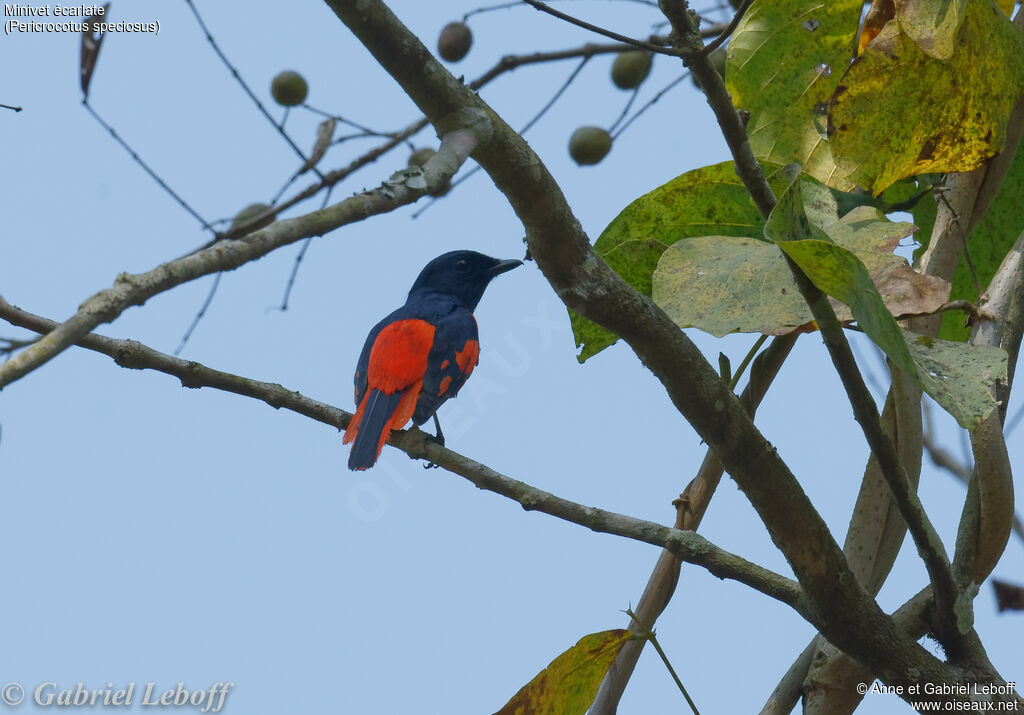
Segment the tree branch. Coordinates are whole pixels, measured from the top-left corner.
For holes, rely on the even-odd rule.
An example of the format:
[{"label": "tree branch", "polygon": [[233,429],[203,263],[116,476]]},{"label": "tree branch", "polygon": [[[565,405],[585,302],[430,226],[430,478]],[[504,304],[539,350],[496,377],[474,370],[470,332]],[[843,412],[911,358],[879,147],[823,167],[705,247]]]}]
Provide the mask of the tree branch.
[{"label": "tree branch", "polygon": [[[955,573],[964,584],[980,584],[989,574],[1004,551],[1015,521],[1012,470],[1003,433],[1004,409],[1000,409],[969,432],[974,456],[974,472],[961,520],[954,563]],[[987,308],[993,318],[975,324],[970,341],[973,345],[1003,346],[1015,359],[1019,349],[1022,317],[1019,312],[1024,290],[1024,266],[1021,255],[1024,250],[1024,233],[1007,254],[989,285]],[[996,384],[995,397],[1002,406],[1009,400],[1010,386]],[[1014,307],[1017,311],[1014,322],[1009,319]]]},{"label": "tree branch", "polygon": [[651,52],[673,56],[680,56],[679,52],[671,48],[649,42],[638,40],[592,24],[555,9],[538,0],[521,0],[536,9],[581,28],[631,46],[647,50]]},{"label": "tree branch", "polygon": [[[923,432],[923,442],[924,448],[932,462],[935,466],[950,473],[966,487],[970,485],[973,474],[972,466],[963,463],[936,441],[930,426]],[[1012,529],[1024,543],[1024,523],[1019,516],[1014,516]]]},{"label": "tree branch", "polygon": [[[392,136],[387,141],[358,157],[345,166],[326,173],[321,180],[308,186],[297,194],[279,204],[272,206],[243,223],[219,234],[200,248],[207,248],[224,239],[244,236],[270,220],[274,219],[282,212],[314,196],[323,189],[333,187],[359,169],[371,163],[419,132],[429,124],[427,118],[420,118]],[[596,55],[617,53],[632,49],[633,45],[622,43],[588,43],[580,46],[562,50],[503,56],[492,68],[467,85],[472,89],[479,90],[501,75],[521,67],[535,64],[568,59],[588,58]],[[714,37],[728,30],[727,26],[716,24],[701,30],[701,37]],[[653,44],[666,44],[669,38],[653,35],[646,41]]]},{"label": "tree branch", "polygon": [[832,642],[866,662],[877,665],[885,682],[907,683],[930,679],[938,683],[950,674],[948,668],[916,643],[907,639],[856,583],[836,542],[785,463],[750,420],[743,407],[689,339],[650,299],[636,292],[597,256],[554,179],[528,145],[472,92],[447,72],[380,0],[362,0],[358,3],[326,0],[340,18],[439,129],[447,127],[450,113],[471,107],[489,112],[495,129],[493,139],[473,154],[508,200],[524,225],[530,252],[564,304],[620,336],[662,383],[674,404],[709,445],[750,500],[814,604],[813,622]]},{"label": "tree branch", "polygon": [[[797,583],[718,547],[692,532],[669,528],[656,523],[572,502],[501,474],[482,464],[442,446],[416,427],[392,433],[389,443],[414,459],[425,459],[467,479],[479,488],[496,493],[518,502],[525,510],[542,512],[602,533],[615,535],[666,548],[682,560],[702,566],[717,577],[738,581],[792,607],[806,617],[807,604]],[[76,345],[109,356],[120,366],[132,369],[150,369],[176,377],[188,388],[210,387],[259,400],[277,409],[286,409],[341,430],[347,427],[352,414],[275,384],[216,370],[196,362],[164,354],[136,341],[117,339],[91,333],[78,337]],[[45,334],[59,328],[60,324],[12,306],[0,296],[0,317],[14,325]]]},{"label": "tree branch", "polygon": [[[933,275],[950,280],[957,263],[963,244],[962,225],[955,217],[961,211],[967,221],[981,201],[978,197],[981,187],[993,185],[985,180],[990,174],[991,161],[984,168],[951,177],[949,199],[939,204],[939,212],[927,251],[918,262],[918,270],[928,275]],[[828,688],[837,697],[827,697],[818,703],[826,713],[852,712],[850,698],[856,683],[875,677],[870,670],[855,664],[848,655],[834,653],[834,648],[828,655],[822,654],[816,659],[815,678],[818,684]],[[769,703],[774,709],[766,708],[765,713],[789,712],[796,704],[802,688],[787,687],[796,676],[797,664],[807,663],[802,657],[788,672]],[[923,591],[928,596],[913,599],[899,611],[911,615],[916,629],[907,632],[914,638],[919,638],[932,627],[927,621],[932,604],[930,588]],[[926,315],[910,319],[910,329],[922,334],[935,336],[939,329],[939,321]],[[1016,321],[1008,315],[1005,323],[1009,342],[1013,343],[1014,325],[1018,336],[1024,324],[1024,316],[1018,314]],[[922,433],[923,446],[934,460],[941,457],[926,428]],[[971,492],[965,503],[965,516],[977,517],[976,492]],[[961,477],[965,484],[970,485],[973,471],[965,466],[966,473]],[[1024,115],[1015,114],[1014,122],[1024,127]],[[807,676],[807,668],[804,668],[801,683]],[[792,698],[787,701],[780,700],[783,696]],[[1010,315],[1014,315],[1012,304],[1009,309]],[[1019,521],[1015,521],[1015,528],[1020,528]],[[1008,386],[1012,384],[1012,371]],[[1024,539],[1024,529],[1019,532]]]},{"label": "tree branch", "polygon": [[385,213],[416,200],[448,181],[477,145],[488,138],[491,129],[485,115],[470,111],[451,116],[440,149],[422,169],[412,168],[399,172],[377,189],[353,196],[333,205],[303,216],[278,222],[239,239],[219,242],[207,248],[161,265],[145,274],[119,274],[114,286],[87,299],[73,316],[29,348],[0,366],[0,388],[36,369],[58,355],[101,323],[111,322],[130,306],[142,304],[151,297],[186,282],[211,273],[235,269],[276,249],[310,236],[322,235],[343,225],[359,221],[376,214]]},{"label": "tree branch", "polygon": [[[891,440],[882,428],[877,407],[863,379],[841,326],[824,293],[816,287],[790,258],[785,256],[801,294],[811,310],[865,437],[893,494],[895,502],[907,524],[930,578],[936,587],[937,612],[942,617],[936,628],[940,641],[953,648],[960,637],[954,623],[953,606],[956,600],[956,591],[949,559],[941,540],[923,508]],[[660,7],[672,25],[674,42],[687,56],[692,72],[699,80],[735,159],[737,171],[762,214],[767,218],[775,206],[776,200],[752,152],[743,125],[720,76],[707,59],[696,52],[702,42],[697,35],[695,21],[684,0],[659,0]]]},{"label": "tree branch", "polygon": [[[696,531],[724,473],[724,468],[713,451],[709,449],[696,475],[677,500],[673,502],[676,508],[675,528]],[[680,573],[680,560],[666,548],[658,559],[635,610],[640,622],[651,629],[672,598]],[[795,332],[774,338],[768,348],[756,357],[751,367],[750,378],[740,397],[752,417],[799,336]],[[590,715],[614,715],[622,695],[645,645],[645,639],[627,641],[604,679],[590,711]],[[642,630],[633,618],[627,627],[637,632]]]}]

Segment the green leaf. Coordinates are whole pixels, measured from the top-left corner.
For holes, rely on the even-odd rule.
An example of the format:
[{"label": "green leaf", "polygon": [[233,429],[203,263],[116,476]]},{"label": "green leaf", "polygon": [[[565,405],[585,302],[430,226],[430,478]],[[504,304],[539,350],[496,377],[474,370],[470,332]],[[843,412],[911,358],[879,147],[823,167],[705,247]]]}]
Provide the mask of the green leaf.
[{"label": "green leaf", "polygon": [[[609,266],[636,289],[647,295],[651,295],[651,282],[653,273],[663,252],[668,247],[653,237],[643,239],[629,239],[615,245],[604,257]],[[617,337],[599,325],[570,310],[569,313],[571,326],[578,345],[584,345],[578,358],[580,363],[616,341]]]},{"label": "green leaf", "polygon": [[904,340],[918,369],[918,378],[923,389],[956,418],[957,422],[966,429],[973,429],[996,408],[997,404],[993,395],[993,388],[996,381],[1006,382],[1008,356],[1003,348],[967,344],[919,336],[903,330]]},{"label": "green leaf", "polygon": [[1003,149],[1009,112],[1024,87],[1024,36],[990,0],[969,1],[952,58],[946,62],[926,55],[894,22],[889,22],[848,69],[832,96],[829,113],[829,132],[832,155],[845,177],[877,194],[899,179],[917,174],[969,171]]},{"label": "green leaf", "polygon": [[[935,182],[932,178],[938,175],[923,175],[902,180],[892,185],[879,198],[860,190],[853,192],[843,192],[830,187],[840,217],[860,206],[871,206],[887,214],[895,212],[910,212],[919,230],[917,239],[926,238],[930,235],[934,221],[937,205],[933,189]],[[803,187],[807,204],[806,187]]]},{"label": "green leaf", "polygon": [[758,235],[765,223],[743,184],[736,174],[732,160],[687,172],[633,201],[616,217],[602,233],[595,244],[595,250],[604,257],[616,246],[626,240],[645,238],[655,238],[668,246],[681,239],[713,233],[723,235]]},{"label": "green leaf", "polygon": [[896,15],[904,31],[925,54],[941,60],[949,59],[954,51],[957,34],[963,21],[968,0],[895,0]]},{"label": "green leaf", "polygon": [[[1006,254],[1024,229],[1024,204],[1021,199],[1024,195],[1024,142],[1022,142],[996,196],[981,220],[973,230],[968,242],[971,260],[975,268],[982,291],[986,290]],[[952,282],[951,299],[964,299],[977,303],[979,297],[965,257],[961,257]],[[967,341],[970,332],[966,322],[966,316],[960,311],[950,311],[945,313],[939,337],[950,340]]]},{"label": "green leaf", "polygon": [[831,186],[845,190],[853,187],[837,170],[824,134],[827,104],[852,56],[863,4],[862,0],[756,0],[747,11],[734,32],[729,44],[726,83],[736,107],[750,112],[747,134],[757,159],[783,164],[798,161],[806,173]]},{"label": "green leaf", "polygon": [[783,241],[778,244],[821,291],[845,303],[850,309],[859,326],[889,357],[901,370],[913,374],[915,369],[911,356],[905,345],[899,328],[874,285],[864,264],[849,250],[832,243],[815,239],[805,239],[792,241]]},{"label": "green leaf", "polygon": [[[710,234],[726,236],[761,236],[764,220],[735,172],[733,161],[729,161],[687,172],[632,202],[608,226],[595,243],[595,251],[632,286],[647,296],[652,292],[652,275],[665,248],[683,240]],[[577,347],[582,347],[577,359],[582,362],[616,342],[616,335],[572,311],[568,311]],[[838,219],[837,202],[830,189],[805,176],[805,209],[810,220],[818,226]],[[765,163],[762,167],[772,188],[777,191],[784,190],[793,177],[785,168]]]},{"label": "green leaf", "polygon": [[[640,292],[651,295],[651,274],[665,247],[683,239],[710,234],[731,235],[760,235],[764,221],[729,161],[687,172],[630,203],[607,227],[595,243],[594,249],[629,283]],[[570,318],[577,347],[583,347],[577,359],[582,362],[614,343],[618,337],[600,326],[571,311]],[[632,241],[651,241],[646,250],[638,243],[617,256],[613,255],[621,244]],[[642,269],[631,266],[631,262],[638,264]]]},{"label": "green leaf", "polygon": [[626,629],[617,629],[586,635],[574,646],[560,655],[514,696],[496,715],[583,715],[594,701],[601,683],[622,647],[633,635]]}]

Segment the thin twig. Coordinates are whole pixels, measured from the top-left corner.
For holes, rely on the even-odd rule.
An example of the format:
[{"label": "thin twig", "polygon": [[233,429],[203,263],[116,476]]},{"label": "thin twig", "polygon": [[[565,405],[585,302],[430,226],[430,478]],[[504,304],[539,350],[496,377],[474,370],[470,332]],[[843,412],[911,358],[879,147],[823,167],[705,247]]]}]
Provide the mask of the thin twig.
[{"label": "thin twig", "polygon": [[[948,472],[964,485],[969,486],[974,473],[973,466],[958,459],[940,445],[934,438],[931,423],[930,410],[926,402],[924,413],[926,428],[923,433],[923,440],[924,448],[932,462],[935,466]],[[1012,529],[1024,543],[1024,522],[1019,515],[1014,515]]]},{"label": "thin twig", "polygon": [[[415,459],[425,459],[467,479],[477,486],[513,499],[526,509],[539,511],[598,531],[669,548],[682,559],[703,566],[716,576],[738,581],[789,605],[806,617],[801,589],[796,582],[723,550],[694,533],[672,529],[652,522],[572,502],[506,476],[440,445],[414,426],[408,430],[392,432],[389,443]],[[82,347],[110,356],[122,367],[134,369],[151,369],[177,377],[186,388],[210,387],[260,400],[274,407],[287,409],[340,429],[346,428],[353,414],[304,396],[277,384],[260,381],[212,369],[199,363],[170,356],[132,340],[124,340],[88,333],[78,337],[76,343]],[[58,328],[60,324],[16,308],[0,298],[0,317],[15,325],[47,334]]]},{"label": "thin twig", "polygon": [[156,173],[132,148],[93,108],[86,99],[82,99],[82,104],[94,119],[110,134],[113,139],[125,149],[136,163],[147,173],[184,209],[198,221],[206,230],[215,231],[206,220],[195,210]]},{"label": "thin twig", "polygon": [[[521,0],[512,0],[511,2],[507,2],[496,5],[477,8],[464,14],[463,19],[464,23],[471,17],[480,14],[506,9],[510,9],[523,6]],[[628,0],[635,3],[646,5],[652,7],[657,8],[657,3],[653,0]]]},{"label": "thin twig", "polygon": [[[590,59],[590,55],[584,55],[577,66],[549,100],[519,131],[519,135],[524,135],[556,104],[558,100],[571,85]],[[449,196],[456,187],[470,178],[479,171],[481,166],[477,165],[451,184],[448,190],[441,195],[432,197],[421,207],[412,214],[412,218],[417,218],[444,196]]]},{"label": "thin twig", "polygon": [[549,100],[522,128],[519,133],[524,134],[530,130],[555,104],[573,82],[588,62],[590,58],[589,56],[583,58],[577,66]]},{"label": "thin twig", "polygon": [[[242,78],[238,70],[232,64],[220,48],[199,13],[192,0],[184,0],[192,12],[199,26],[215,53],[230,72],[235,79],[266,119],[299,157],[304,163],[307,159],[303,152],[285,131],[282,124],[275,121],[263,104]],[[319,171],[314,166],[313,171],[322,179]]]},{"label": "thin twig", "polygon": [[180,354],[190,339],[194,331],[205,315],[213,300],[218,290],[223,273],[217,273],[205,299],[190,325],[173,354],[176,356]]},{"label": "thin twig", "polygon": [[537,9],[569,23],[625,44],[644,49],[652,52],[674,56],[682,56],[678,51],[646,41],[638,40],[592,24],[552,8],[539,0],[521,0]]},{"label": "thin twig", "polygon": [[618,130],[613,136],[613,140],[622,134],[632,123],[653,106],[669,91],[679,84],[685,79],[690,76],[690,72],[686,71],[667,85],[657,93],[634,113]]},{"label": "thin twig", "polygon": [[20,106],[15,106],[4,104],[0,104],[0,108],[11,110],[15,112],[20,112],[24,109]]},{"label": "thin twig", "polygon": [[631,90],[627,102],[617,118],[608,130],[609,133],[613,138],[617,136],[615,132],[616,128],[621,124],[626,117],[630,109],[634,103],[638,95],[642,85],[638,85]]},{"label": "thin twig", "polygon": [[[375,161],[402,142],[409,143],[408,139],[418,133],[428,125],[426,118],[421,118],[399,132],[393,134],[388,141],[354,160],[348,166],[328,173],[323,180],[310,186],[291,198],[272,207],[243,224],[221,233],[213,240],[196,250],[208,247],[219,240],[239,237],[252,231],[254,226],[269,219],[274,219],[283,211],[316,195],[322,189],[332,187],[359,169]],[[605,44],[588,43],[583,46],[557,51],[505,56],[487,71],[468,85],[472,90],[479,90],[501,75],[526,65],[616,53],[632,48],[625,43]],[[654,97],[620,128],[617,137],[631,123],[688,74],[684,74],[680,79],[673,82]],[[718,24],[702,30],[702,37],[712,37],[721,32],[724,25]],[[475,168],[452,183],[453,188],[476,172]],[[652,36],[649,41],[668,42],[667,38]],[[320,110],[309,108],[315,112],[327,116]]]},{"label": "thin twig", "polygon": [[29,339],[24,339],[4,338],[0,337],[0,356],[5,356],[10,355],[20,349],[30,346],[40,338],[36,337]]},{"label": "thin twig", "polygon": [[754,0],[744,0],[743,4],[738,8],[730,22],[720,35],[704,47],[701,51],[701,56],[707,56],[725,42],[738,25],[743,16]]},{"label": "thin twig", "polygon": [[[673,505],[676,509],[675,528],[696,531],[699,527],[724,473],[722,463],[709,448],[697,473]],[[791,333],[773,338],[768,348],[754,358],[750,371],[750,378],[740,397],[741,402],[752,418],[798,338],[799,333]],[[652,627],[667,606],[675,591],[680,572],[680,561],[666,549],[659,558],[637,605],[636,612]],[[591,710],[591,715],[608,715],[617,712],[618,704],[642,651],[644,642],[640,640],[626,643],[602,683]]]},{"label": "thin twig", "polygon": [[[530,253],[565,305],[618,335],[633,348],[641,362],[660,380],[677,409],[721,458],[726,469],[743,490],[815,604],[814,623],[835,645],[889,674],[888,681],[904,683],[955,679],[950,667],[903,635],[857,584],[834,537],[783,459],[754,425],[739,400],[718,377],[701,352],[661,309],[623,280],[597,256],[556,181],[526,142],[505,123],[496,119],[490,141],[473,154],[505,196],[523,224]],[[334,12],[431,121],[441,124],[455,112],[478,110],[494,116],[493,111],[436,60],[419,39],[403,25],[382,0],[325,0]],[[694,59],[694,66],[705,64],[701,72],[719,76],[703,57]],[[736,129],[745,136],[742,124],[736,116]]]},{"label": "thin twig", "polygon": [[968,314],[972,322],[982,320],[993,320],[992,316],[982,307],[974,304],[966,300],[960,299],[950,301],[931,311],[920,313],[907,313],[895,316],[895,320],[902,320],[923,317],[940,314],[952,310],[959,310]]},{"label": "thin twig", "polygon": [[975,294],[980,299],[983,293],[981,283],[971,257],[967,239],[969,234],[963,225],[957,212],[950,204],[946,196],[946,189],[943,187],[934,189],[935,194],[939,200],[946,205],[953,220],[959,229],[957,233],[960,238],[963,255],[975,288]]},{"label": "thin twig", "polygon": [[304,103],[303,108],[327,119],[332,118],[343,124],[347,125],[363,133],[359,136],[375,136],[385,138],[394,138],[398,132],[382,132],[372,129],[336,114],[330,113],[311,106],[311,105]]},{"label": "thin twig", "polygon": [[413,123],[394,138],[355,159],[346,166],[328,173],[323,180],[309,186],[291,198],[258,214],[245,223],[218,234],[214,239],[185,255],[191,255],[198,251],[206,249],[221,241],[237,238],[251,233],[257,225],[269,219],[275,219],[281,212],[318,194],[322,189],[332,187],[359,169],[375,161],[409,137],[414,136],[430,123],[424,118]]},{"label": "thin twig", "polygon": [[[856,364],[841,326],[827,298],[787,255],[786,260],[802,295],[811,309],[869,447],[878,460],[901,514],[906,522],[935,589],[937,622],[936,633],[945,647],[955,651],[963,639],[955,623],[953,608],[957,595],[951,564],[945,548],[909,480],[892,441],[882,428],[877,407]],[[754,157],[741,120],[719,74],[711,65],[706,55],[700,55],[701,41],[685,0],[660,0],[661,9],[671,23],[677,49],[689,56],[688,63],[704,90],[735,160],[737,172],[764,217],[768,217],[776,203],[775,197]]]},{"label": "thin twig", "polygon": [[480,136],[490,131],[490,121],[482,113],[468,112],[462,119],[465,127],[446,133],[438,151],[415,176],[418,180],[410,187],[408,180],[413,176],[401,172],[377,189],[356,195],[334,205],[297,218],[277,222],[237,240],[216,245],[163,264],[144,274],[120,274],[113,287],[100,292],[83,302],[74,315],[35,344],[0,366],[0,388],[16,380],[54,358],[99,324],[112,321],[131,306],[141,304],[155,295],[202,276],[239,267],[276,249],[313,235],[321,235],[338,227],[404,206],[444,184],[477,146]]},{"label": "thin twig", "polygon": [[663,661],[671,676],[695,715],[700,715],[697,708],[656,637],[655,631],[639,621],[636,615],[631,609],[626,609],[626,614],[645,630],[638,633],[642,638],[650,641]]},{"label": "thin twig", "polygon": [[[312,236],[303,241],[301,248],[295,259],[284,293],[281,304],[278,309],[282,312],[287,311],[292,290],[295,284],[300,267],[307,251],[312,241]],[[328,203],[333,188],[329,188],[326,193],[321,208],[325,207]]]}]

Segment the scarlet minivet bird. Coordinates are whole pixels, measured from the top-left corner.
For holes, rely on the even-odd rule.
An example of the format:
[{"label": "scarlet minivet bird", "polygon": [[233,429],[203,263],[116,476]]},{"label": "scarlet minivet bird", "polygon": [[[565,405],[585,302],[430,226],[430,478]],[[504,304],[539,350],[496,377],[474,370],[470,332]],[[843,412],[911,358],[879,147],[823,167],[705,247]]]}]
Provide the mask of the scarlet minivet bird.
[{"label": "scarlet minivet bird", "polygon": [[500,260],[472,251],[461,250],[443,254],[428,263],[413,284],[405,304],[378,323],[369,333],[357,364],[354,381],[357,410],[344,435],[344,443],[354,442],[348,463],[350,469],[363,470],[373,466],[394,429],[402,429],[411,417],[418,427],[433,416],[437,430],[437,438],[443,445],[443,436],[435,413],[441,404],[458,393],[478,362],[479,350],[477,325],[473,313],[490,281],[496,276],[523,264],[518,260]]}]

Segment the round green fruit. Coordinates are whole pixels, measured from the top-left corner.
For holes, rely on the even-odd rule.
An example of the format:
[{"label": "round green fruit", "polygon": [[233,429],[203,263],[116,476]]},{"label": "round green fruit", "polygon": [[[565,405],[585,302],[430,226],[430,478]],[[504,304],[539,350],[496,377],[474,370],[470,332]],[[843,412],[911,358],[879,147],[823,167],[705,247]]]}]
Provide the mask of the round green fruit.
[{"label": "round green fruit", "polygon": [[612,144],[612,139],[609,133],[601,127],[585,126],[577,129],[572,135],[569,142],[569,154],[578,165],[593,165],[599,163],[610,151]]},{"label": "round green fruit", "polygon": [[440,34],[438,44],[438,50],[441,57],[448,62],[458,62],[465,57],[472,45],[472,34],[468,26],[462,22],[451,22],[443,28]]},{"label": "round green fruit", "polygon": [[303,103],[308,95],[308,85],[306,81],[299,73],[292,71],[283,71],[273,78],[271,88],[271,93],[274,99],[278,104],[288,107],[295,106]]},{"label": "round green fruit", "polygon": [[611,78],[614,84],[621,89],[632,90],[639,86],[649,75],[653,61],[653,53],[646,51],[629,51],[619,53],[614,60],[611,70]]},{"label": "round green fruit", "polygon": [[[239,211],[232,221],[229,231],[234,230],[239,227],[247,224],[253,219],[260,215],[271,208],[268,204],[259,202],[251,204]],[[248,229],[251,231],[257,230],[273,223],[274,217],[270,216]]]}]

